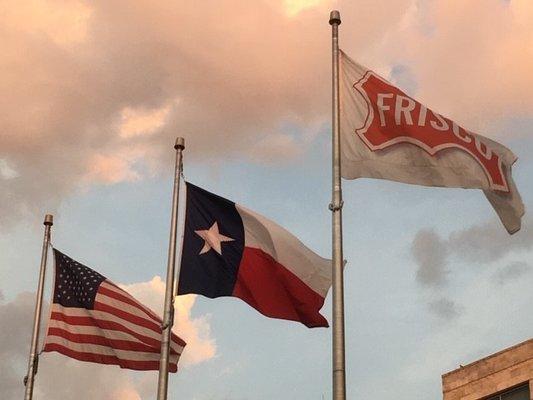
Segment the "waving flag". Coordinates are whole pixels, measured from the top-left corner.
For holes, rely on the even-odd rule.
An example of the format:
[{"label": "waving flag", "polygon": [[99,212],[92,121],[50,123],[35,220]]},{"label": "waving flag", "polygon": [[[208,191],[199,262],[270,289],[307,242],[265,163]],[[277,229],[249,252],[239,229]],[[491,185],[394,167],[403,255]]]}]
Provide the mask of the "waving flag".
[{"label": "waving flag", "polygon": [[331,262],[317,255],[302,244],[297,238],[275,223],[243,207],[191,184],[187,183],[185,228],[178,294],[196,293],[211,298],[223,296],[234,296],[243,300],[263,314],[270,317],[298,321],[309,327],[328,327],[326,319],[319,313],[331,284]]},{"label": "waving flag", "polygon": [[341,107],[341,150],[342,176],[347,179],[363,177],[377,178],[428,186],[472,188],[482,189],[510,234],[520,229],[524,208],[519,194],[511,176],[511,168],[517,157],[506,147],[487,138],[464,129],[453,121],[424,106],[372,71],[360,65],[341,52],[341,81],[340,85]]},{"label": "waving flag", "polygon": [[[161,344],[161,320],[157,315],[99,273],[81,264],[64,254],[54,249],[55,265],[55,280],[50,318],[43,351],[51,352],[55,351],[78,360],[104,364],[113,364],[124,368],[138,370],[158,370]],[[177,363],[186,343],[177,336],[172,334],[170,372],[177,372]]]}]

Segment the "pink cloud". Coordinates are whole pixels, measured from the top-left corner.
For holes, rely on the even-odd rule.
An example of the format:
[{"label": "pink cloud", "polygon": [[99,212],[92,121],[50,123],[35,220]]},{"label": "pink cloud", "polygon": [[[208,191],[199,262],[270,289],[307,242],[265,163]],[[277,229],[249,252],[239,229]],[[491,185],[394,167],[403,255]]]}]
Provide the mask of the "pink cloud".
[{"label": "pink cloud", "polygon": [[[17,175],[16,179],[1,179],[0,205],[14,221],[27,212],[53,211],[64,197],[88,184],[107,184],[143,178],[145,172],[168,171],[172,158],[171,145],[178,134],[187,137],[189,161],[207,159],[214,164],[226,158],[256,153],[259,163],[288,161],[305,152],[318,127],[330,121],[330,30],[327,9],[337,7],[342,11],[341,46],[354,58],[378,70],[388,70],[398,62],[407,65],[419,87],[419,99],[477,131],[495,125],[491,122],[506,117],[532,115],[532,55],[531,1],[521,0],[506,3],[496,0],[453,3],[441,0],[424,5],[414,0],[363,0],[359,1],[271,0],[264,2],[225,0],[202,5],[186,2],[177,7],[173,1],[64,2],[60,0],[35,0],[17,9],[10,0],[2,5],[0,90],[10,95],[0,98],[0,157]],[[289,131],[280,131],[280,127],[297,124],[303,136],[295,140]]]},{"label": "pink cloud", "polygon": [[[489,131],[489,135],[516,136],[529,135],[529,132],[495,132],[492,128],[494,122],[507,117],[531,116],[533,112],[533,94],[529,88],[533,87],[533,76],[530,72],[533,67],[533,27],[529,22],[533,17],[533,3],[526,0],[507,2],[496,0],[476,0],[460,3],[436,1],[424,6],[413,6],[402,22],[388,36],[377,50],[378,55],[392,63],[400,61],[408,66],[416,77],[419,90],[416,95],[444,114],[463,121],[472,129],[482,132]],[[419,21],[425,21],[426,27],[421,26]]]}]

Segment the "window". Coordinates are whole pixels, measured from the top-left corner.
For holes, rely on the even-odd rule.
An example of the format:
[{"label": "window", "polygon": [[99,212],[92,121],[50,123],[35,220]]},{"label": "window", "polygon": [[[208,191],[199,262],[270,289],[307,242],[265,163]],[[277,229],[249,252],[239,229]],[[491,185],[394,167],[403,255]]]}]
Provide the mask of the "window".
[{"label": "window", "polygon": [[500,394],[496,396],[491,397],[485,400],[530,400],[530,396],[529,385],[525,383],[525,385],[512,389],[506,392]]}]

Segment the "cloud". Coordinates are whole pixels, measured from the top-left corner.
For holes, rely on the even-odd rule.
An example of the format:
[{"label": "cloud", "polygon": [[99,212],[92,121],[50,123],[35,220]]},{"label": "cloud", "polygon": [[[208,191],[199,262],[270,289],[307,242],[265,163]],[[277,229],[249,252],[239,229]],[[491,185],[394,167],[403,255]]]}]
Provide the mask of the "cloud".
[{"label": "cloud", "polygon": [[[428,300],[429,310],[438,316],[449,319],[458,315],[460,307],[452,300],[446,296],[447,285],[450,277],[454,271],[451,264],[452,259],[458,263],[470,265],[493,264],[516,252],[523,252],[533,249],[533,232],[530,228],[532,225],[529,219],[525,219],[522,230],[514,236],[510,236],[498,225],[494,223],[486,223],[450,233],[448,237],[442,237],[433,230],[429,229],[422,229],[416,234],[411,247],[411,254],[417,266],[416,278],[428,297],[439,296],[438,300]],[[493,281],[502,284],[522,276],[530,271],[530,266],[524,261],[515,261],[500,269],[495,273]]]},{"label": "cloud", "polygon": [[98,182],[105,184],[110,184],[127,181],[136,181],[141,177],[136,171],[132,169],[132,165],[136,159],[135,157],[131,157],[131,153],[126,153],[124,154],[117,154],[111,155],[95,154],[90,160],[90,168],[84,178],[90,183]]},{"label": "cloud", "polygon": [[1,9],[5,26],[10,29],[26,35],[44,35],[58,45],[71,45],[86,41],[88,34],[88,22],[91,15],[91,9],[81,1],[49,0],[26,0],[22,2],[15,0],[6,0],[2,2]]},{"label": "cloud", "polygon": [[446,263],[448,254],[448,249],[446,244],[438,235],[434,230],[421,230],[416,234],[411,248],[412,254],[418,266],[416,274],[416,278],[422,285],[431,286],[442,286],[446,281],[446,276],[448,272]]},{"label": "cloud", "polygon": [[0,159],[0,177],[3,179],[7,180],[15,178],[19,175],[18,174],[6,161],[7,160]]},{"label": "cloud", "polygon": [[[329,7],[330,2],[277,0],[258,2],[225,0],[208,4],[184,3],[177,7],[170,1],[128,3],[101,1],[30,0],[22,3],[9,0],[0,5],[0,41],[2,45],[0,91],[9,95],[0,100],[0,156],[3,176],[16,170],[16,178],[1,180],[0,205],[4,211],[0,225],[18,221],[21,215],[54,212],[65,197],[88,185],[112,184],[140,179],[148,173],[167,171],[172,163],[172,145],[177,134],[187,137],[189,161],[208,160],[213,163],[224,158],[244,155],[249,160],[249,151],[259,154],[258,163],[287,161],[301,150],[288,141],[290,132],[278,130],[283,124],[294,123],[305,128],[329,121],[330,80],[316,77],[328,77],[330,65],[327,14],[322,7]],[[386,19],[382,12],[369,14],[361,28],[366,34],[357,36],[358,43],[378,32],[376,21]],[[388,1],[367,1],[365,7],[382,7]]]},{"label": "cloud", "polygon": [[0,335],[0,359],[3,361],[0,364],[0,385],[4,397],[9,400],[23,397],[23,391],[22,380],[27,361],[28,348],[30,341],[30,336],[29,329],[32,319],[32,312],[34,305],[34,297],[30,294],[26,293],[20,295],[12,302],[4,304],[0,303],[0,324],[2,327],[2,335]]},{"label": "cloud", "polygon": [[508,235],[499,225],[492,223],[477,225],[466,229],[453,232],[446,238],[441,237],[433,230],[422,229],[415,235],[411,249],[413,257],[418,266],[417,279],[423,286],[441,286],[445,283],[447,274],[450,270],[448,263],[451,257],[470,264],[483,264],[496,262],[514,251],[524,251],[533,249],[533,230],[529,228],[532,224],[525,219],[522,230],[514,236]]},{"label": "cloud", "polygon": [[497,261],[511,252],[518,250],[528,250],[533,248],[533,223],[528,219],[523,220],[523,229],[515,236],[508,235],[506,231],[496,224],[490,223],[474,226],[470,228],[451,233],[448,239],[448,248],[458,256],[466,261],[473,263],[485,263]]},{"label": "cloud", "polygon": [[469,282],[453,295],[457,302],[465,305],[452,323],[441,324],[417,344],[416,348],[406,359],[404,365],[398,367],[401,378],[418,386],[424,382],[435,382],[435,378],[446,372],[496,352],[502,349],[531,338],[531,327],[533,323],[533,315],[530,311],[533,298],[530,279],[515,279],[502,286],[494,283],[492,271],[481,271]]},{"label": "cloud", "polygon": [[171,109],[171,104],[166,105],[155,109],[134,109],[130,107],[125,107],[121,112],[121,120],[119,129],[121,137],[125,138],[142,135],[150,135],[156,133],[159,129],[163,127]]},{"label": "cloud", "polygon": [[521,261],[517,261],[509,264],[504,267],[499,269],[494,275],[493,278],[498,284],[502,285],[520,278],[527,274],[532,272],[533,270],[530,264]]},{"label": "cloud", "polygon": [[455,302],[449,299],[443,297],[436,300],[432,301],[428,304],[429,310],[434,314],[444,319],[449,320],[454,318],[459,315],[458,307]]},{"label": "cloud", "polygon": [[[188,160],[215,163],[232,156],[261,163],[296,160],[307,148],[318,127],[330,122],[330,29],[327,22],[329,7],[338,7],[342,12],[342,48],[372,68],[386,71],[412,88],[419,88],[420,99],[462,121],[477,116],[469,127],[496,126],[493,122],[503,116],[531,115],[533,55],[531,51],[533,6],[529,0],[504,2],[479,0],[453,5],[446,1],[421,2],[413,0],[366,0],[358,1],[272,0],[261,2],[226,0],[208,3],[185,2],[178,7],[170,0],[127,3],[103,1],[28,0],[24,2],[9,0],[0,5],[0,41],[2,45],[0,91],[9,94],[0,100],[0,177],[0,206],[4,211],[0,225],[20,220],[20,215],[53,212],[65,197],[89,185],[114,184],[171,169],[175,135],[187,137]],[[302,134],[302,140],[292,137],[294,124]],[[436,80],[434,71],[443,71]]]},{"label": "cloud", "polygon": [[[157,372],[128,372],[115,366],[108,366],[77,361],[55,353],[43,353],[40,358],[34,393],[35,398],[70,400],[74,398],[81,400],[99,399],[104,400],[137,400],[149,398],[154,395],[157,384]],[[21,293],[10,302],[3,302],[0,291],[0,324],[2,331],[0,338],[0,386],[2,390],[2,399],[13,400],[23,397],[24,387],[21,381],[26,372],[35,298],[34,293]],[[180,296],[177,303],[175,332],[189,343],[179,361],[180,369],[206,361],[215,356],[216,347],[210,333],[208,316],[191,317],[191,311],[195,300],[195,296]],[[154,277],[152,281],[123,285],[134,297],[155,310],[161,310],[164,293],[164,284],[159,277]],[[44,337],[45,321],[43,321],[41,338]],[[47,303],[43,315],[47,316]]]},{"label": "cloud", "polygon": [[[532,114],[533,94],[526,88],[533,87],[533,78],[527,71],[533,69],[533,27],[529,22],[533,17],[533,3],[528,0],[514,0],[508,3],[497,0],[473,0],[466,2],[433,1],[429,2],[413,1],[409,12],[405,14],[401,27],[390,33],[375,51],[377,57],[383,54],[409,66],[418,83],[415,95],[439,112],[467,125],[471,129],[490,135],[508,136],[509,132],[494,132],[493,121],[506,116],[523,116]],[[512,132],[513,135],[529,135],[529,132]],[[399,42],[407,45],[398,46]]]},{"label": "cloud", "polygon": [[283,0],[283,6],[285,11],[287,15],[291,17],[295,16],[301,12],[306,10],[320,6],[323,9],[327,9],[324,5],[330,5],[333,1],[315,0]]},{"label": "cloud", "polygon": [[273,160],[277,160],[282,163],[289,163],[297,159],[302,156],[305,144],[299,141],[292,136],[279,133],[281,134],[273,134],[258,141],[256,145],[250,149],[250,159],[256,162],[262,163],[267,165],[272,163]]}]

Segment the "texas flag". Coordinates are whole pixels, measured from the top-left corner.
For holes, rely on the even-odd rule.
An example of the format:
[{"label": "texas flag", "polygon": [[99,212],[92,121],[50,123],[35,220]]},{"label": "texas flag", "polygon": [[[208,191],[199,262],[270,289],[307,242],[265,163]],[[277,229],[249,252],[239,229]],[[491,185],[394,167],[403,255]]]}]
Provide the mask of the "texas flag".
[{"label": "texas flag", "polygon": [[511,175],[511,169],[517,157],[503,145],[465,129],[455,122],[426,107],[369,69],[350,59],[345,53],[341,52],[340,104],[341,108],[341,158],[342,176],[347,179],[363,177],[376,178],[427,186],[453,187],[482,189],[510,234],[520,230],[524,207]]},{"label": "texas flag", "polygon": [[327,327],[329,322],[319,313],[331,284],[331,261],[317,255],[286,230],[270,220],[228,200],[186,182],[186,211],[182,255],[178,288],[178,295],[193,293],[212,298],[224,296],[232,296],[240,298],[266,316],[300,322],[309,327]]}]

